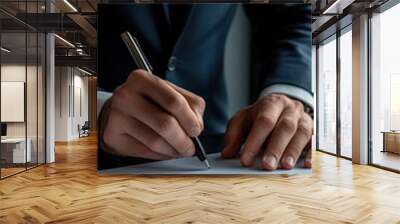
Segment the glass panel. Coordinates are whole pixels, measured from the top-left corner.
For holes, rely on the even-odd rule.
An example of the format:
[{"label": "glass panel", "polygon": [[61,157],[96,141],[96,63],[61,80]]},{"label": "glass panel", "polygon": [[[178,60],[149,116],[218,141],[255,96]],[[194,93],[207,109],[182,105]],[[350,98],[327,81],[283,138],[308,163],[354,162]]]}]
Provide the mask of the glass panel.
[{"label": "glass panel", "polygon": [[332,40],[326,43],[319,46],[318,51],[318,125],[318,146],[320,150],[326,151],[332,153],[336,153],[336,73],[336,39],[334,36]]},{"label": "glass panel", "polygon": [[24,170],[26,165],[26,160],[30,158],[30,151],[26,152],[26,135],[25,104],[26,82],[26,32],[1,33],[1,45],[3,50],[1,50],[1,122],[6,133],[2,133],[3,136],[1,142],[1,157],[2,177],[8,176]]},{"label": "glass panel", "polygon": [[400,170],[400,105],[399,101],[400,91],[400,65],[399,61],[400,43],[400,30],[396,28],[400,19],[400,3],[392,8],[380,14],[375,15],[371,20],[372,24],[372,75],[371,79],[372,97],[371,101],[372,141],[372,163],[398,170]]},{"label": "glass panel", "polygon": [[46,88],[45,81],[46,81],[45,76],[45,61],[46,57],[45,50],[45,35],[39,32],[38,39],[39,37],[38,44],[38,100],[38,144],[37,142],[38,148],[38,164],[42,164],[45,163],[45,86]]},{"label": "glass panel", "polygon": [[[314,44],[312,47],[312,92],[315,93],[316,93],[317,89],[316,88],[317,81],[316,83],[317,75],[317,59],[316,55],[317,55],[316,51],[316,47]],[[316,148],[316,134],[314,131],[312,138],[312,149],[315,150]],[[316,119],[313,119],[313,126],[314,130],[318,130],[316,128]],[[316,103],[316,97],[314,97],[314,105],[318,105]],[[318,110],[314,109],[314,113],[315,112]]]},{"label": "glass panel", "polygon": [[341,35],[340,40],[340,97],[340,101],[341,139],[341,144],[340,149],[343,156],[351,158],[352,156],[352,34],[351,30]]},{"label": "glass panel", "polygon": [[[45,35],[40,33],[21,22],[12,18],[7,15],[0,12],[0,17],[4,19],[7,18],[7,23],[0,23],[0,32],[1,56],[0,60],[1,70],[1,102],[2,142],[0,146],[0,173],[2,178],[35,166],[39,163],[45,163],[45,71],[44,67],[45,63]],[[20,16],[24,16],[23,13],[28,12],[27,16],[33,13],[43,13],[45,9],[45,0],[36,1],[11,1],[5,2],[1,1],[0,6],[8,9],[12,12],[20,13]],[[35,16],[26,18],[34,23]]]},{"label": "glass panel", "polygon": [[[27,99],[26,98],[27,106],[27,141],[28,145],[27,149],[31,151],[30,156],[28,160],[27,167],[29,168],[37,166],[38,154],[38,144],[37,140],[38,124],[38,35],[36,31],[28,29],[27,32],[27,95],[26,93]],[[38,12],[38,5],[37,1],[27,2],[26,12],[32,14]],[[38,17],[33,17],[29,19],[34,23],[36,23],[35,18]]]},{"label": "glass panel", "polygon": [[38,148],[37,139],[38,126],[37,121],[38,111],[38,87],[37,89],[38,79],[37,75],[38,73],[38,66],[37,68],[38,58],[37,45],[38,37],[36,32],[28,32],[27,35],[27,60],[28,58],[27,65],[27,102],[27,141],[28,145],[27,149],[31,151],[30,156],[27,164],[28,168],[33,167],[37,165],[37,160],[38,156],[37,152]]}]

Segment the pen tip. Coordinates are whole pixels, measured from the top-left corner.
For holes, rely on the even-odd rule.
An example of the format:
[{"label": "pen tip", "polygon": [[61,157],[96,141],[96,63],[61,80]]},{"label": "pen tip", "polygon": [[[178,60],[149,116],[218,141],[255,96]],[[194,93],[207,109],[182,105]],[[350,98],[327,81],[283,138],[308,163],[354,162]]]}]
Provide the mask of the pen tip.
[{"label": "pen tip", "polygon": [[208,160],[204,160],[205,166],[206,164],[207,169],[210,169],[211,168],[209,163]]}]

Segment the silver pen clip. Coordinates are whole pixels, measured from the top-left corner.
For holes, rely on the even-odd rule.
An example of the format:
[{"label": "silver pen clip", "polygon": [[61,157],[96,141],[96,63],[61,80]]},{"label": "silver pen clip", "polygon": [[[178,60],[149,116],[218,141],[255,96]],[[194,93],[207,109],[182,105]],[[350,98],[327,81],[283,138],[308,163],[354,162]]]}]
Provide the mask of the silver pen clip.
[{"label": "silver pen clip", "polygon": [[[128,49],[133,58],[134,61],[139,68],[145,68],[148,72],[152,73],[153,68],[151,66],[144,54],[138,42],[135,37],[131,36],[131,34],[127,31],[120,34],[124,42],[128,47]],[[136,50],[137,51],[132,50],[134,47]]]}]

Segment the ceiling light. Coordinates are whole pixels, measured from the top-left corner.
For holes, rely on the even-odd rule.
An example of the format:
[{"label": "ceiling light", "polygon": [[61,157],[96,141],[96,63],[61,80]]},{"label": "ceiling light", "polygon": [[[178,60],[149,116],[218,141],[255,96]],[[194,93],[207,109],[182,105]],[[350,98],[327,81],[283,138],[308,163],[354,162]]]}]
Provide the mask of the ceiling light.
[{"label": "ceiling light", "polygon": [[78,12],[78,10],[67,0],[63,0],[65,4],[69,6],[69,8],[71,8],[74,12]]},{"label": "ceiling light", "polygon": [[326,9],[324,11],[322,14],[328,14],[337,13],[337,10],[333,10],[336,12],[331,12],[333,8],[334,9],[339,3],[340,1],[341,3],[341,0],[337,0]]},{"label": "ceiling light", "polygon": [[0,47],[1,51],[8,53],[9,53],[12,51],[4,47],[1,47],[1,49]]},{"label": "ceiling light", "polygon": [[73,48],[75,48],[75,44],[74,46],[73,44],[62,37],[56,34],[53,35],[63,42],[69,46]]},{"label": "ceiling light", "polygon": [[345,9],[355,2],[357,0],[336,0],[324,10],[322,14],[325,15],[333,14],[334,15],[342,14],[344,10]]},{"label": "ceiling light", "polygon": [[80,71],[90,76],[93,74],[79,67],[77,67],[79,71]]}]

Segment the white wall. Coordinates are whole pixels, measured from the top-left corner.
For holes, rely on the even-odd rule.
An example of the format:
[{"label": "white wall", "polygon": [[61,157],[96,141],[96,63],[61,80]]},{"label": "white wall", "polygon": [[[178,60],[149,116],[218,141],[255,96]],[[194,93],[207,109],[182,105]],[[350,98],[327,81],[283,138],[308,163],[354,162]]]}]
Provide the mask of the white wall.
[{"label": "white wall", "polygon": [[[56,125],[55,136],[55,141],[67,141],[79,138],[78,137],[78,124],[83,125],[88,119],[88,78],[84,76],[79,70],[71,67],[56,67],[56,76],[55,107],[55,121]],[[81,107],[81,113],[80,110],[80,105]]]},{"label": "white wall", "polygon": [[[29,66],[25,67],[25,65],[15,64],[6,64],[1,66],[1,81],[15,81],[22,82],[26,83],[26,74],[28,77],[29,86],[36,86],[36,81],[30,76],[36,76],[36,66]],[[36,88],[27,88],[27,103],[31,108],[27,108],[28,132],[28,138],[30,133],[29,129],[31,127],[36,130],[36,123],[37,117],[36,113],[32,113],[32,111],[36,111],[37,102],[36,93]],[[7,122],[7,133],[8,137],[25,137],[25,122]],[[7,108],[1,108],[1,110],[7,110]]]},{"label": "white wall", "polygon": [[[30,146],[32,153],[32,161],[35,162],[37,157],[40,163],[44,163],[44,155],[45,145],[44,138],[45,132],[44,128],[45,124],[44,115],[44,90],[43,88],[44,84],[43,80],[44,76],[41,66],[36,66],[21,64],[14,63],[12,64],[3,64],[1,67],[1,82],[24,82],[26,89],[21,91],[26,91],[26,102],[23,102],[24,105],[20,109],[24,115],[26,111],[26,120],[21,122],[7,122],[7,138],[25,138],[26,135],[31,144]],[[13,110],[9,107],[2,107],[1,110]],[[2,95],[2,98],[7,96]],[[38,152],[39,156],[36,156]],[[6,111],[9,112],[13,111]]]},{"label": "white wall", "polygon": [[68,141],[69,126],[68,122],[69,114],[69,90],[70,79],[69,70],[67,67],[56,67],[55,70],[55,137],[55,141]]}]

